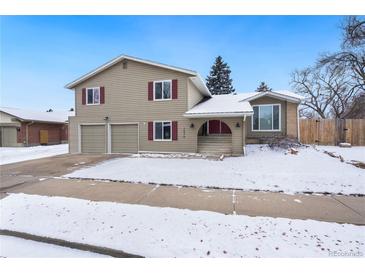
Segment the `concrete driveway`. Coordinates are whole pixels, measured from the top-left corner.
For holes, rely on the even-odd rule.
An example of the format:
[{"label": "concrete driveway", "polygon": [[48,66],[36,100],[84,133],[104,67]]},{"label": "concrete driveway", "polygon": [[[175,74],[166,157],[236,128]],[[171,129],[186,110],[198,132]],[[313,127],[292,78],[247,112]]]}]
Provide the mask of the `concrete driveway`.
[{"label": "concrete driveway", "polygon": [[71,197],[96,201],[107,201],[165,207],[170,207],[195,210],[205,210],[218,212],[226,214],[239,214],[253,216],[283,217],[297,219],[311,219],[323,221],[365,225],[365,197],[342,196],[332,195],[323,196],[315,195],[291,195],[279,193],[261,192],[249,192],[234,190],[206,189],[191,187],[182,187],[139,184],[124,182],[106,182],[94,180],[79,180],[59,178],[59,176],[69,173],[74,170],[87,166],[93,165],[105,160],[122,156],[100,155],[62,155],[48,158],[1,166],[0,198],[9,193],[21,193],[42,195]]}]

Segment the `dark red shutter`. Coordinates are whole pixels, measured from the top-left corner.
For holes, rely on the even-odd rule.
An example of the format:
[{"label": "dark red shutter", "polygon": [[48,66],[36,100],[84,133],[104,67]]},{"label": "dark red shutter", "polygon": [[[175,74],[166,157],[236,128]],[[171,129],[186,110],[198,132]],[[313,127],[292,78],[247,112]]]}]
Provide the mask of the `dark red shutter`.
[{"label": "dark red shutter", "polygon": [[105,87],[100,87],[100,104],[104,104],[105,102]]},{"label": "dark red shutter", "polygon": [[153,122],[148,122],[148,140],[153,140]]},{"label": "dark red shutter", "polygon": [[148,82],[148,100],[153,100],[153,82]]},{"label": "dark red shutter", "polygon": [[175,79],[173,80],[172,81],[172,99],[177,99],[178,97],[178,81],[179,80]]},{"label": "dark red shutter", "polygon": [[85,105],[86,103],[86,88],[82,88],[82,104]]},{"label": "dark red shutter", "polygon": [[176,121],[172,121],[172,140],[178,140],[178,122]]}]

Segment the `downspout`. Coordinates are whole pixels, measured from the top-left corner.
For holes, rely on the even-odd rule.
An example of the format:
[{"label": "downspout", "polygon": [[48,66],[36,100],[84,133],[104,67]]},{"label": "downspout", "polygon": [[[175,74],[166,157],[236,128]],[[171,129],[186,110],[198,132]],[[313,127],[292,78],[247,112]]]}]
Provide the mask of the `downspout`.
[{"label": "downspout", "polygon": [[297,106],[297,134],[298,142],[300,142],[300,132],[299,117],[299,103]]},{"label": "downspout", "polygon": [[243,120],[242,131],[243,137],[242,135],[243,149],[243,154],[245,157],[246,153],[246,149],[245,148],[246,142],[245,138],[246,138],[245,134],[246,136],[246,115],[244,115]]},{"label": "downspout", "polygon": [[27,124],[26,125],[26,146],[29,146],[29,126],[35,123],[33,122],[35,121],[32,121]]}]

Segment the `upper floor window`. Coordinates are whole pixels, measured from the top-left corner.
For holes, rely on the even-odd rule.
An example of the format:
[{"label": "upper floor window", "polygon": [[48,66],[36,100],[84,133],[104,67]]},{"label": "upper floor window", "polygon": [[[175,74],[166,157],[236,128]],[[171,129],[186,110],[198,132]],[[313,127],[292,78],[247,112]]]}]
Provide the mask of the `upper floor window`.
[{"label": "upper floor window", "polygon": [[255,131],[280,131],[281,124],[280,126],[281,109],[280,104],[273,104],[271,105],[259,105],[253,106],[254,113],[252,119],[252,130]]},{"label": "upper floor window", "polygon": [[155,81],[154,84],[154,100],[170,100],[171,98],[171,91],[172,87],[171,80],[164,80],[162,81]]},{"label": "upper floor window", "polygon": [[100,88],[98,87],[94,87],[96,88],[87,88],[87,105],[95,105],[100,104]]}]

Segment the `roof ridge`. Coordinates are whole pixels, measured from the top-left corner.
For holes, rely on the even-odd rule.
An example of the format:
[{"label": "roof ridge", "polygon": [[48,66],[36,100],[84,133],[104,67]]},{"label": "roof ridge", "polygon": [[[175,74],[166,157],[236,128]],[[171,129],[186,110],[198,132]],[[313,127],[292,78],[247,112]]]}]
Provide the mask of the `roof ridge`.
[{"label": "roof ridge", "polygon": [[92,70],[84,74],[73,81],[68,83],[65,87],[70,89],[100,72],[114,65],[124,59],[128,59],[137,62],[163,67],[167,69],[169,69],[179,71],[183,73],[190,74],[194,76],[198,76],[199,74],[197,71],[175,66],[162,63],[155,61],[150,60],[132,56],[124,54],[121,54],[114,58],[113,58]]}]

